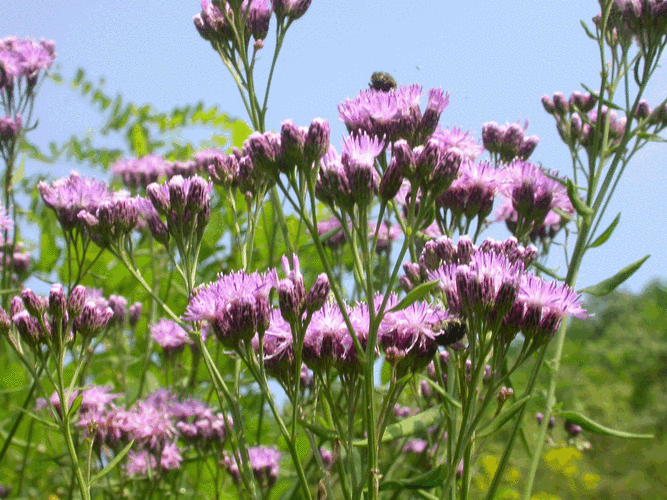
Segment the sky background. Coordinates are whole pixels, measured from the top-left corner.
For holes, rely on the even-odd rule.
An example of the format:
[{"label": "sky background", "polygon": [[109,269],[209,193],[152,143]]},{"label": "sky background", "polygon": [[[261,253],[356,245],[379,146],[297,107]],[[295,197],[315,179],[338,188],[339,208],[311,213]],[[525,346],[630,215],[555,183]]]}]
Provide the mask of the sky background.
[{"label": "sky background", "polygon": [[[560,91],[567,95],[582,88],[582,82],[595,88],[599,81],[598,47],[583,34],[580,18],[590,25],[590,19],[600,11],[598,1],[528,0],[483,1],[415,0],[408,2],[356,0],[325,1],[314,0],[308,12],[289,29],[273,78],[266,129],[279,129],[281,122],[289,117],[298,125],[308,125],[316,116],[328,119],[332,127],[332,142],[338,147],[346,128],[338,120],[337,104],[366,88],[372,71],[389,71],[400,84],[420,83],[425,89],[440,87],[450,93],[450,104],[441,117],[441,126],[459,126],[481,140],[481,125],[491,120],[501,123],[529,120],[528,134],[539,136],[541,142],[530,159],[571,176],[569,153],[557,134],[553,118],[543,111],[540,96]],[[191,18],[200,11],[199,2],[187,0],[105,1],[53,0],[1,0],[0,35],[51,39],[56,43],[57,69],[69,81],[80,66],[91,80],[105,79],[105,92],[112,97],[121,92],[123,99],[163,111],[199,101],[246,120],[246,113],[236,87],[216,53],[199,37]],[[607,213],[607,224],[621,211],[621,221],[609,243],[587,254],[577,287],[591,286],[647,254],[653,255],[624,287],[638,293],[650,280],[666,276],[667,253],[665,222],[667,174],[664,161],[667,146],[653,144],[641,151],[630,164]],[[28,138],[43,148],[52,140],[62,143],[72,135],[96,134],[104,118],[70,87],[45,81],[34,109],[40,125]],[[652,107],[662,101],[667,83],[667,72],[660,67],[645,96]],[[275,18],[258,64],[259,88],[263,88],[273,51]],[[71,169],[86,171],[74,162],[60,162],[52,167],[34,161],[26,164],[27,174],[48,168],[54,177],[66,176]],[[487,233],[497,238],[508,236],[504,230]],[[99,146],[110,142],[94,139]]]}]

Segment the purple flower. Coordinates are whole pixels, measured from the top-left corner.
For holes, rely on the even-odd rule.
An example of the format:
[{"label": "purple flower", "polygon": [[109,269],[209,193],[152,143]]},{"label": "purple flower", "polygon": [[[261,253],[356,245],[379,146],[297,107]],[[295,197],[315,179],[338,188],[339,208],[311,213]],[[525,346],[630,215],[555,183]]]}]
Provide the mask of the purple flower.
[{"label": "purple flower", "polygon": [[[193,22],[201,37],[208,41],[217,41],[223,43],[227,43],[233,36],[233,32],[232,28],[222,12],[218,7],[212,4],[207,0],[201,0],[201,12],[193,17]],[[233,13],[230,5],[224,1],[224,7],[229,18],[233,20]]]},{"label": "purple flower", "polygon": [[126,456],[127,461],[125,467],[126,473],[130,476],[143,476],[147,475],[149,470],[155,469],[157,465],[157,461],[154,455],[145,450],[136,451],[130,450]]},{"label": "purple flower", "polygon": [[130,198],[128,191],[119,191],[113,193],[111,198],[100,202],[94,211],[83,209],[78,212],[77,217],[86,230],[91,239],[102,248],[114,244],[119,244],[121,239],[129,234],[135,227],[138,221],[137,198]]},{"label": "purple flower", "polygon": [[463,132],[461,128],[443,129],[438,127],[430,137],[440,142],[446,150],[457,149],[464,158],[472,162],[476,161],[481,154],[483,149],[474,139],[471,132]]},{"label": "purple flower", "polygon": [[[414,134],[418,132],[422,118],[419,103],[422,96],[422,87],[416,84],[408,86],[402,86],[395,90],[386,91],[370,89],[361,92],[353,99],[348,99],[338,105],[339,119],[344,122],[350,134],[360,134],[365,133],[378,138],[385,138],[389,142],[393,142],[401,138],[411,140]],[[432,110],[437,112],[441,104],[432,103]]]},{"label": "purple flower", "polygon": [[[280,462],[281,454],[274,448],[262,446],[248,448],[248,453],[251,467],[253,471],[255,478],[263,488],[269,488],[275,484],[280,467]],[[231,455],[226,455],[224,459],[225,466],[235,482],[238,484],[242,483],[237,459]]]},{"label": "purple flower", "polygon": [[148,155],[141,158],[132,158],[118,161],[110,167],[115,176],[121,178],[124,185],[130,188],[141,188],[146,189],[148,185],[168,175],[169,171],[168,163],[161,157],[157,155]]},{"label": "purple flower", "polygon": [[[303,359],[305,364],[314,371],[319,371],[333,365],[341,367],[350,365],[356,358],[356,352],[354,348],[353,341],[341,312],[336,304],[328,303],[314,313],[306,331],[303,348]],[[359,331],[355,330],[363,348],[365,343],[366,337]]]},{"label": "purple flower", "polygon": [[430,361],[437,348],[436,338],[439,334],[443,323],[452,318],[448,311],[435,306],[420,302],[411,305],[399,311],[387,313],[383,319],[378,332],[378,343],[385,352],[388,362],[395,364],[402,363],[406,369],[415,370],[424,366]]},{"label": "purple flower", "polygon": [[187,343],[192,346],[193,342],[186,331],[173,321],[165,319],[163,319],[149,327],[152,339],[164,349],[165,355],[169,356],[181,351]]},{"label": "purple flower", "polygon": [[505,181],[500,189],[505,198],[496,213],[496,221],[504,220],[512,232],[521,232],[517,237],[520,238],[527,234],[534,238],[543,236],[552,237],[558,229],[567,222],[554,209],[558,210],[570,216],[574,215],[574,209],[570,201],[565,187],[557,181],[546,175],[555,176],[556,172],[546,172],[530,162],[516,161],[509,165],[502,171]]},{"label": "purple flower", "polygon": [[365,134],[352,135],[344,139],[341,161],[355,203],[361,206],[367,205],[378,191],[380,177],[375,167],[375,159],[384,149],[384,141]]},{"label": "purple flower", "polygon": [[329,219],[317,223],[317,228],[319,236],[323,238],[323,242],[332,250],[335,250],[346,242],[346,237],[341,227],[340,221],[334,217],[330,217]]},{"label": "purple flower", "polygon": [[312,0],[273,0],[273,8],[280,23],[286,17],[293,21],[303,16],[311,4]]},{"label": "purple flower", "polygon": [[[293,373],[294,355],[292,334],[290,324],[283,317],[279,309],[271,310],[270,323],[262,338],[262,347],[265,367],[269,373],[279,378],[284,375]],[[255,335],[252,339],[252,345],[255,352],[259,354],[259,336]]]},{"label": "purple flower", "polygon": [[290,270],[289,261],[285,255],[282,259],[282,265],[286,278],[277,282],[277,287],[280,310],[283,318],[291,324],[294,324],[301,318],[304,311],[306,292],[302,274],[301,274],[298,256],[293,255],[293,269]]},{"label": "purple flower", "polygon": [[80,211],[84,210],[91,214],[95,213],[102,202],[112,200],[112,193],[106,184],[93,179],[83,178],[76,172],[72,172],[68,178],[59,179],[50,184],[41,181],[37,186],[46,205],[55,211],[57,217],[64,231],[68,232],[77,227],[82,229],[84,225],[82,220],[77,217]]},{"label": "purple flower", "polygon": [[451,211],[456,218],[465,215],[469,220],[479,217],[483,220],[491,212],[495,198],[498,194],[504,178],[500,176],[500,172],[487,162],[475,163],[468,161],[463,161],[459,170],[460,176],[453,181],[444,193],[436,199],[437,206]]},{"label": "purple flower", "polygon": [[197,288],[193,293],[184,315],[185,321],[208,321],[219,340],[230,347],[234,347],[240,341],[249,341],[256,332],[264,333],[269,325],[269,319],[270,313],[268,295],[270,290],[277,282],[277,275],[275,269],[265,273],[257,273],[247,274],[242,271],[228,275],[220,274],[217,281]]},{"label": "purple flower", "polygon": [[525,132],[528,126],[528,120],[526,120],[524,127],[520,126],[519,122],[500,126],[495,122],[488,122],[483,125],[482,130],[482,135],[484,147],[491,153],[496,155],[503,162],[508,163],[515,159],[526,160],[533,152],[540,140],[535,136],[526,136]]},{"label": "purple flower", "polygon": [[15,37],[8,37],[0,40],[0,82],[0,90],[6,86],[13,85],[18,78],[25,77],[30,85],[34,86],[39,76],[39,72],[43,70],[47,70],[53,63],[55,59],[55,46],[53,42],[48,40],[40,40],[40,42],[35,42],[31,40],[21,40]]},{"label": "purple flower", "polygon": [[160,465],[161,469],[168,470],[179,469],[181,463],[183,459],[180,453],[181,451],[175,442],[172,443],[165,445],[161,452]]},{"label": "purple flower", "polygon": [[0,152],[5,146],[2,142],[7,142],[7,149],[11,149],[14,141],[19,135],[23,127],[22,118],[20,114],[16,114],[13,119],[10,115],[0,119]]},{"label": "purple flower", "polygon": [[[267,0],[245,0],[241,6],[241,12],[248,12],[248,16],[246,20],[246,24],[251,34],[255,40],[263,40],[266,36],[268,34],[270,21],[272,13],[272,8]],[[248,3],[250,2],[249,11],[248,8]]]},{"label": "purple flower", "polygon": [[198,171],[204,172],[208,172],[214,184],[224,186],[228,188],[237,186],[239,170],[238,158],[234,155],[227,155],[216,149],[206,149],[195,153],[194,160]]},{"label": "purple flower", "polygon": [[410,439],[404,446],[402,450],[404,454],[407,453],[412,453],[418,455],[420,455],[425,452],[428,448],[428,441],[421,439]]},{"label": "purple flower", "polygon": [[89,338],[101,332],[106,327],[113,315],[113,311],[109,306],[103,309],[98,307],[93,301],[89,301],[84,304],[83,310],[80,315],[73,319],[73,331],[85,338]]},{"label": "purple flower", "polygon": [[376,233],[374,234],[376,227],[376,223],[369,223],[369,237],[377,236],[376,253],[388,252],[390,250],[392,242],[397,241],[401,233],[400,225],[389,225],[388,221],[383,221],[380,225]]}]

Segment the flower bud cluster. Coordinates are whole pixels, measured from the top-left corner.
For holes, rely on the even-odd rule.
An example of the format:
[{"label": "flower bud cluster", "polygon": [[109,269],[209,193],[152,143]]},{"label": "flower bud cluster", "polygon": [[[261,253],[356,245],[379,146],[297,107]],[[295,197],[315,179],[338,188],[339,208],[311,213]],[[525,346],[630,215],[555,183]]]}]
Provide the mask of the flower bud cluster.
[{"label": "flower bud cluster", "polygon": [[[636,41],[644,51],[651,46],[655,46],[661,43],[667,34],[667,2],[663,0],[614,0],[610,11],[608,31],[614,31],[614,37],[607,40],[613,45],[619,43],[628,44],[633,37]],[[593,18],[597,28],[601,30],[601,14]]]},{"label": "flower bud cluster", "polygon": [[[281,453],[271,447],[259,446],[248,448],[248,454],[251,468],[253,472],[255,479],[263,489],[270,489],[275,483],[280,469],[280,463]],[[227,470],[236,484],[241,484],[241,476],[239,468],[239,460],[233,455],[225,453],[223,461],[224,466]]]},{"label": "flower bud cluster", "polygon": [[[24,289],[19,297],[13,297],[10,308],[11,322],[16,329],[21,340],[34,352],[40,352],[43,345],[58,349],[73,342],[77,334],[86,340],[98,334],[107,326],[113,315],[113,310],[105,305],[101,305],[93,300],[86,301],[87,289],[80,285],[74,288],[68,296],[61,284],[54,284],[51,289],[48,298],[38,296],[30,289]],[[9,316],[0,309],[0,329],[7,333],[10,327]]]},{"label": "flower bud cluster", "polygon": [[155,183],[150,184],[146,189],[147,199],[139,199],[136,206],[146,221],[151,233],[157,241],[164,245],[168,243],[170,236],[174,238],[186,248],[193,248],[200,242],[211,215],[210,198],[212,187],[211,183],[196,175],[190,178],[184,178],[178,174],[162,185]]},{"label": "flower bud cluster", "polygon": [[92,212],[85,209],[79,211],[77,217],[85,228],[89,237],[100,247],[104,248],[114,244],[118,245],[122,239],[128,236],[137,225],[139,213],[137,206],[137,198],[131,198],[129,192],[121,190],[112,194],[110,198],[100,202]]},{"label": "flower bud cluster", "polygon": [[484,147],[493,155],[497,155],[501,162],[508,163],[515,159],[526,160],[531,156],[539,142],[539,138],[535,135],[529,136],[524,135],[528,125],[527,119],[523,128],[517,123],[503,125],[499,125],[495,122],[487,122],[482,127],[482,138]]},{"label": "flower bud cluster", "polygon": [[154,182],[177,175],[184,177],[191,177],[199,172],[206,171],[200,167],[201,163],[195,160],[182,162],[180,161],[168,161],[157,155],[152,154],[139,158],[133,158],[121,160],[112,165],[111,169],[116,177],[120,178],[124,185],[131,189],[135,189],[139,188],[146,189],[148,185]]}]

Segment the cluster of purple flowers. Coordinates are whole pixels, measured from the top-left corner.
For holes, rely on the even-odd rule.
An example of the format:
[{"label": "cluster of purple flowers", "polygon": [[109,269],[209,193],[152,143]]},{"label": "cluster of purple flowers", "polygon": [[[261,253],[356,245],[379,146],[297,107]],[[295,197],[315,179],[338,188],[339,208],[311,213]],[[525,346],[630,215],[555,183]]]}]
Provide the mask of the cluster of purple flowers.
[{"label": "cluster of purple flowers", "polygon": [[149,184],[156,182],[164,178],[168,178],[178,175],[185,177],[190,177],[201,171],[198,169],[199,163],[195,160],[183,162],[177,161],[168,161],[160,156],[151,154],[140,158],[132,158],[119,161],[112,165],[111,169],[115,176],[120,178],[125,186],[132,189],[141,188],[146,189]]},{"label": "cluster of purple flowers", "polygon": [[88,235],[93,241],[101,247],[105,247],[122,237],[127,236],[136,226],[138,219],[138,212],[136,204],[136,198],[131,198],[129,192],[125,191],[112,192],[106,184],[94,179],[81,177],[77,172],[71,172],[69,177],[56,180],[50,185],[45,182],[39,182],[38,188],[45,204],[54,211],[63,230],[68,234],[75,231]]},{"label": "cluster of purple flowers", "polygon": [[162,347],[166,356],[169,357],[183,350],[186,345],[193,345],[193,341],[189,337],[188,333],[174,321],[165,319],[161,320],[150,326],[150,333],[153,340]]},{"label": "cluster of purple flowers", "polygon": [[428,102],[423,115],[420,106],[420,101],[423,94],[421,85],[413,84],[386,91],[373,88],[360,92],[354,99],[348,99],[338,105],[339,117],[346,126],[349,133],[356,135],[366,134],[392,143],[401,138],[406,139],[412,146],[422,144],[426,137],[430,136],[435,130],[441,114],[449,103],[449,95],[437,88],[430,89],[428,93]]},{"label": "cluster of purple flowers", "polygon": [[[144,218],[154,238],[166,246],[171,236],[187,248],[194,248],[200,242],[211,215],[210,202],[212,183],[197,175],[189,178],[184,178],[180,175],[176,175],[162,185],[155,183],[150,184],[146,189],[147,199],[138,198],[136,205],[138,210]],[[166,222],[161,219],[165,217]]]},{"label": "cluster of purple flowers", "polygon": [[[386,221],[382,221],[378,228],[375,223],[369,223],[368,237],[371,238],[377,237],[376,252],[379,253],[388,252],[391,248],[392,243],[398,240],[401,234],[401,229],[399,224],[392,224]],[[333,250],[335,250],[346,243],[347,239],[345,233],[341,228],[340,222],[335,216],[328,219],[317,223],[318,235],[323,239],[323,243]]]},{"label": "cluster of purple flowers", "polygon": [[37,42],[28,39],[22,40],[15,37],[8,37],[0,40],[0,90],[9,95],[15,87],[21,87],[24,79],[28,88],[34,88],[42,71],[47,69],[53,64],[56,55],[54,42],[49,40],[41,40]]},{"label": "cluster of purple flowers", "polygon": [[528,125],[527,119],[523,128],[517,123],[503,125],[499,125],[495,122],[487,122],[482,127],[482,138],[484,146],[489,153],[497,156],[500,161],[504,163],[508,163],[516,159],[526,160],[531,156],[539,142],[539,138],[535,135],[529,136],[524,135]]},{"label": "cluster of purple flowers", "polygon": [[[41,346],[46,345],[59,350],[64,345],[72,343],[77,335],[85,339],[89,339],[103,330],[107,326],[114,315],[114,311],[106,305],[101,306],[86,297],[87,289],[80,285],[76,287],[67,295],[62,285],[53,284],[48,298],[37,296],[31,289],[24,289],[19,297],[13,297],[10,306],[10,316],[0,308],[0,323],[6,334],[13,324],[21,339],[34,353],[41,353]],[[17,340],[10,337],[17,350],[23,350]]]},{"label": "cluster of purple flowers", "polygon": [[469,331],[492,331],[500,335],[496,336],[506,347],[520,331],[532,346],[537,347],[550,340],[566,315],[584,319],[587,313],[581,306],[581,298],[567,286],[545,281],[525,271],[526,266],[536,258],[537,250],[533,246],[526,248],[520,246],[514,237],[502,243],[487,239],[477,248],[468,237],[461,237],[456,245],[446,236],[426,243],[418,263],[409,263],[404,266],[407,275],[400,281],[408,288],[421,281],[440,281],[439,287],[445,298],[449,311],[467,322]]},{"label": "cluster of purple flowers", "polygon": [[[268,33],[271,18],[274,12],[280,24],[285,19],[291,22],[303,16],[313,0],[273,0],[272,5],[266,0],[244,0],[242,4],[235,2],[217,2],[213,4],[206,0],[201,0],[201,12],[193,17],[194,23],[201,37],[215,45],[226,45],[234,42],[234,31],[243,29],[249,38],[250,34],[256,41],[261,43]],[[240,20],[240,24],[236,22],[236,18]]]},{"label": "cluster of purple flowers", "polygon": [[543,241],[553,238],[558,231],[574,216],[575,211],[564,185],[553,178],[558,176],[556,171],[545,171],[533,164],[525,161],[517,160],[506,166],[502,171],[503,181],[500,191],[503,195],[503,199],[496,213],[496,221],[504,221],[512,233],[521,239],[528,235],[532,241]]},{"label": "cluster of purple flowers", "polygon": [[[110,388],[94,386],[81,391],[82,402],[77,412],[76,426],[84,430],[85,435],[92,437],[97,449],[103,444],[115,452],[120,451],[128,442],[134,441],[133,447],[127,455],[125,468],[128,475],[147,475],[149,470],[164,471],[180,468],[184,453],[190,446],[205,451],[213,447],[220,450],[232,425],[231,419],[213,411],[210,407],[195,399],[180,401],[177,396],[164,389],[156,391],[143,400],[138,400],[129,410],[113,403],[121,395],[109,393]],[[50,399],[53,406],[59,411],[60,401],[55,392]],[[37,409],[46,407],[46,402],[37,400]],[[71,396],[72,400],[79,394],[75,391]]]},{"label": "cluster of purple flowers", "polygon": [[[250,464],[255,478],[261,487],[266,489],[272,487],[276,482],[280,466],[281,453],[272,447],[260,446],[248,448],[248,453]],[[225,454],[223,462],[225,467],[236,484],[241,484],[241,475],[239,469],[237,458],[230,454]]]},{"label": "cluster of purple flowers", "polygon": [[[663,0],[614,0],[610,14],[610,25],[614,32],[611,40],[616,43],[620,42],[624,44],[634,38],[644,50],[660,42],[667,33],[667,1]],[[600,26],[602,16],[600,13],[594,20],[596,26]]]}]

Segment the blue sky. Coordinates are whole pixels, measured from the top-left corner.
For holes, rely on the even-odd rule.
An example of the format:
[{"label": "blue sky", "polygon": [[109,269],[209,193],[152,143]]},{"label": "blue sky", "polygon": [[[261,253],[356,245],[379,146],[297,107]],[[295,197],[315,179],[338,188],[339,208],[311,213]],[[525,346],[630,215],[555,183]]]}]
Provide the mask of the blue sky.
[{"label": "blue sky", "polygon": [[[426,89],[439,86],[450,93],[450,104],[441,117],[442,126],[460,126],[480,138],[482,124],[490,120],[501,123],[530,119],[529,134],[539,135],[541,142],[531,159],[570,175],[569,153],[556,132],[553,119],[543,111],[539,97],[559,90],[566,94],[582,89],[581,82],[595,87],[599,79],[596,46],[585,35],[578,20],[589,21],[600,10],[597,1],[528,0],[482,1],[330,1],[314,0],[310,9],[289,31],[275,72],[266,127],[275,130],[287,117],[304,126],[315,117],[323,117],[332,123],[332,139],[337,146],[346,129],[338,120],[337,104],[365,88],[373,70],[389,71],[400,84],[420,83]],[[55,41],[60,72],[69,80],[81,66],[92,81],[104,76],[107,94],[122,93],[124,98],[138,104],[149,104],[162,111],[201,100],[243,119],[246,113],[232,80],[217,55],[195,30],[191,17],[200,10],[197,0],[104,1],[62,0],[3,0],[0,35],[51,39]],[[621,210],[621,222],[609,243],[588,253],[577,287],[592,285],[647,254],[653,255],[625,287],[637,293],[652,279],[666,276],[667,253],[665,222],[667,176],[665,146],[653,145],[640,152],[631,163],[608,212],[608,222]],[[68,87],[45,82],[34,111],[40,126],[29,138],[43,147],[52,139],[62,143],[72,135],[94,134],[103,118]],[[666,96],[667,72],[660,68],[645,96],[655,106]],[[259,65],[259,81],[264,82],[272,54],[274,21]],[[26,170],[50,168],[55,176],[63,176],[80,165],[63,162],[51,167],[28,161]],[[493,237],[505,237],[503,230],[493,232]],[[559,260],[555,255],[551,263],[558,266]]]}]

